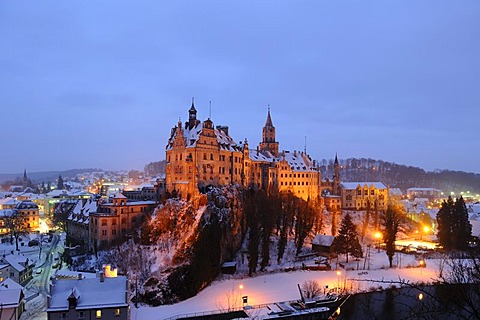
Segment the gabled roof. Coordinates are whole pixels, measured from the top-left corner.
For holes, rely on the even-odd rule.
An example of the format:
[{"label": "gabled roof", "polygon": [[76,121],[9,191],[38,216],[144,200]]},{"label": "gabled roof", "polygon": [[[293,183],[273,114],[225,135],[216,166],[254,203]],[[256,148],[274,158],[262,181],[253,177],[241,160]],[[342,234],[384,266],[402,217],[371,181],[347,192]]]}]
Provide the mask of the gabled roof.
[{"label": "gabled roof", "polygon": [[10,254],[5,256],[2,260],[9,264],[12,267],[19,272],[25,270],[25,267],[28,262],[28,258],[26,258],[23,254],[19,253],[14,253],[16,254]]},{"label": "gabled roof", "polygon": [[51,297],[47,312],[67,310],[69,309],[68,297],[72,294],[72,289],[81,294],[77,301],[76,310],[84,310],[98,308],[128,307],[126,299],[127,279],[124,275],[114,278],[104,278],[102,283],[99,278],[85,278],[74,280],[55,280],[51,292]]},{"label": "gabled roof", "polygon": [[376,189],[387,189],[387,186],[381,182],[345,182],[341,183],[342,188],[346,190],[354,190],[358,188],[372,188],[372,187]]},{"label": "gabled roof", "polygon": [[25,288],[19,284],[12,279],[11,278],[7,278],[2,282],[0,284],[0,290],[17,289],[23,290]]},{"label": "gabled roof", "polygon": [[0,290],[0,299],[2,306],[3,309],[7,309],[14,308],[18,307],[21,302],[23,295],[23,291],[20,289],[10,289],[6,290]]},{"label": "gabled roof", "polygon": [[117,192],[117,193],[113,195],[113,198],[120,199],[127,199],[121,192]]},{"label": "gabled roof", "polygon": [[328,235],[316,235],[314,239],[312,240],[312,244],[323,246],[327,246],[328,247],[332,245],[335,238],[334,236]]}]

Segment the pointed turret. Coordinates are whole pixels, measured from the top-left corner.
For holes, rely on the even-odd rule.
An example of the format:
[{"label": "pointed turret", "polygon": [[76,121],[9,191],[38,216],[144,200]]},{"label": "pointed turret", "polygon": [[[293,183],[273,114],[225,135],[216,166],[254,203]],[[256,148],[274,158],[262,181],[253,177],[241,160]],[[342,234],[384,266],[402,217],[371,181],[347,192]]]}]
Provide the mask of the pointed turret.
[{"label": "pointed turret", "polygon": [[273,127],[273,121],[272,123],[270,112],[270,108],[268,108],[268,112],[266,121],[265,126],[266,127]]},{"label": "pointed turret", "polygon": [[195,109],[194,102],[194,97],[192,97],[192,103],[191,107],[189,111],[189,117],[188,128],[191,129],[195,126],[196,126],[197,122],[197,110]]},{"label": "pointed turret", "polygon": [[268,110],[266,122],[262,132],[262,142],[261,142],[259,147],[260,151],[269,151],[273,156],[278,157],[278,151],[279,145],[277,141],[276,143],[275,136],[275,128],[272,121],[270,112],[270,108],[268,108]]}]

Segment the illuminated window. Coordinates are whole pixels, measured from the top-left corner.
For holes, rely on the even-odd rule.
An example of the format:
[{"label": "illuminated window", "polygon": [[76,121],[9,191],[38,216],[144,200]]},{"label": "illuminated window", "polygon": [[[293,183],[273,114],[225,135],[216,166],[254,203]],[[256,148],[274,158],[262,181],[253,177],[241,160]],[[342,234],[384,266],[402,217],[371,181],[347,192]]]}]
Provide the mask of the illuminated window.
[{"label": "illuminated window", "polygon": [[102,311],[100,310],[96,310],[96,318],[99,319],[102,317]]},{"label": "illuminated window", "polygon": [[116,308],[118,309],[115,309],[115,316],[119,316],[120,314],[120,309]]}]

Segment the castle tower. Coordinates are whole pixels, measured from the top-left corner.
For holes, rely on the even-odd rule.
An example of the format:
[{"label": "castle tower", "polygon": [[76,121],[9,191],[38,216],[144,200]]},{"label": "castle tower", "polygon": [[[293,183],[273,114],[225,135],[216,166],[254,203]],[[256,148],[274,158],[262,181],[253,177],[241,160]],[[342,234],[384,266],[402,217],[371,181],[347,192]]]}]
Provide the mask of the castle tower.
[{"label": "castle tower", "polygon": [[197,110],[195,109],[194,102],[194,98],[192,98],[192,103],[191,107],[189,111],[189,116],[188,129],[192,129],[193,127],[197,125]]},{"label": "castle tower", "polygon": [[262,137],[262,141],[259,146],[260,147],[260,151],[269,151],[273,156],[278,157],[278,154],[279,144],[275,139],[275,128],[271,119],[270,111],[270,107],[268,110],[267,118],[264,128],[263,126]]}]

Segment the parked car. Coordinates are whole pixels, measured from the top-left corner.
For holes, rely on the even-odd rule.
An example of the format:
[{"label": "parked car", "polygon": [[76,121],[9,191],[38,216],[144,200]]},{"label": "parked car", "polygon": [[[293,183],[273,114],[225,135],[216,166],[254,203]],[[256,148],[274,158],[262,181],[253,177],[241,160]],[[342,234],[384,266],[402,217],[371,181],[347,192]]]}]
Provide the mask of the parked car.
[{"label": "parked car", "polygon": [[34,246],[38,246],[39,245],[39,241],[35,239],[32,240],[31,239],[28,243],[29,248],[30,247]]}]

